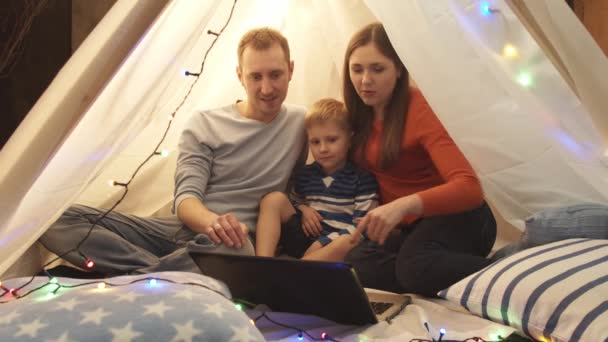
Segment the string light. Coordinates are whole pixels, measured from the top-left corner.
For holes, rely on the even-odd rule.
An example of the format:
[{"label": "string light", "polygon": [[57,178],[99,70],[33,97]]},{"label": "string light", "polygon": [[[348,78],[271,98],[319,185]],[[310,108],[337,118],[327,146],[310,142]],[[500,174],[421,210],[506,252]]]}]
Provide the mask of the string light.
[{"label": "string light", "polygon": [[187,76],[196,76],[196,77],[200,76],[200,73],[194,73],[187,70],[185,72],[184,70],[184,75]]},{"label": "string light", "polygon": [[522,72],[518,75],[517,80],[517,82],[521,84],[521,85],[525,87],[529,87],[532,85],[533,81],[531,75],[527,72]]},{"label": "string light", "polygon": [[85,266],[90,269],[92,269],[94,267],[95,263],[94,264],[93,260],[86,258],[85,262]]},{"label": "string light", "polygon": [[300,331],[297,336],[299,341],[303,340],[303,333]]},{"label": "string light", "polygon": [[162,151],[157,151],[156,150],[155,155],[160,155],[162,157],[167,157],[169,153],[167,150],[160,150]]},{"label": "string light", "polygon": [[104,282],[99,282],[97,286],[99,290],[100,289],[105,289],[106,287],[106,283]]},{"label": "string light", "polygon": [[504,45],[503,50],[503,56],[507,58],[511,58],[512,59],[517,57],[518,56],[518,52],[516,48],[512,44],[508,43]]},{"label": "string light", "polygon": [[481,2],[480,8],[482,15],[486,16],[490,16],[492,13],[497,12],[499,11],[489,6],[488,2],[482,1],[484,2]]},{"label": "string light", "polygon": [[443,328],[442,327],[439,331],[440,335],[438,339],[438,342],[441,342],[443,338],[443,337],[446,333],[446,330]]},{"label": "string light", "polygon": [[109,186],[118,186],[127,187],[128,185],[129,184],[125,183],[118,182],[114,180],[109,180],[108,182]]},{"label": "string light", "polygon": [[151,278],[148,283],[151,287],[152,285],[152,287],[157,285],[157,280],[155,278]]}]

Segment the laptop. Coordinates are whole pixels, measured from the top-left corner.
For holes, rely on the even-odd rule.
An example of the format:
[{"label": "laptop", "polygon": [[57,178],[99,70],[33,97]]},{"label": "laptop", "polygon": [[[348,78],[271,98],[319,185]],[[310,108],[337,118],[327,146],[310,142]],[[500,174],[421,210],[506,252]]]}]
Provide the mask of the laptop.
[{"label": "laptop", "polygon": [[411,297],[403,295],[375,290],[366,290],[361,286],[355,271],[349,263],[341,263],[304,260],[195,252],[189,253],[204,275],[212,277],[224,282],[230,290],[234,301],[254,305],[266,305],[273,311],[316,315],[342,324],[355,325],[372,324],[385,320],[389,321],[403,310],[411,301]]}]

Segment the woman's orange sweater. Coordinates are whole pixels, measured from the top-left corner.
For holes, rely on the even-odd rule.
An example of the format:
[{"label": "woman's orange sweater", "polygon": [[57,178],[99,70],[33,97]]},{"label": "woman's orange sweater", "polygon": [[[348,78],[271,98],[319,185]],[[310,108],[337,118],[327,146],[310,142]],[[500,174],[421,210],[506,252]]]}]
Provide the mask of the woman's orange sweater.
[{"label": "woman's orange sweater", "polygon": [[[399,159],[396,163],[385,170],[380,169],[377,162],[382,134],[382,120],[375,120],[365,151],[365,162],[362,163],[357,152],[355,160],[359,166],[370,171],[376,176],[379,186],[382,203],[388,203],[398,198],[417,193],[423,201],[423,216],[441,215],[465,211],[478,207],[483,203],[483,193],[478,177],[468,161],[447,132],[418,89],[412,88],[410,92],[409,105]],[[405,217],[404,223],[412,222],[418,217]]]}]

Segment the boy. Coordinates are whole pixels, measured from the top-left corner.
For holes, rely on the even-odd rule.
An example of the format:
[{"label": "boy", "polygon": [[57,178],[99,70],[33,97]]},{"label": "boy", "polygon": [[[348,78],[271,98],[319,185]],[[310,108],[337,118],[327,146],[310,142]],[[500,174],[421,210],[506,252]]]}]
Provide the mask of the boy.
[{"label": "boy", "polygon": [[309,260],[342,261],[347,252],[355,246],[350,240],[349,234],[355,230],[355,221],[378,205],[377,184],[373,175],[357,168],[347,160],[351,143],[352,131],[344,104],[334,99],[323,99],[315,102],[305,118],[305,125],[308,137],[308,142],[315,162],[303,167],[296,173],[295,185],[290,199],[282,192],[273,192],[268,194],[260,201],[260,211],[256,230],[256,256],[274,256],[277,244],[281,244],[288,255]]}]

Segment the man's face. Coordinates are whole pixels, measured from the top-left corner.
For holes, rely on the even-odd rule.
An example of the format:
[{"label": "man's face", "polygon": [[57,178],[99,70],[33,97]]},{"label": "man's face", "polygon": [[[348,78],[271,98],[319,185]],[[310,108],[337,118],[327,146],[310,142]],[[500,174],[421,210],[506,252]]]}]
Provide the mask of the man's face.
[{"label": "man's face", "polygon": [[287,95],[288,87],[293,71],[293,62],[287,63],[284,53],[280,45],[276,44],[265,50],[256,50],[250,47],[245,48],[243,52],[240,65],[237,69],[237,73],[240,80],[247,93],[247,114],[251,116],[261,118],[268,117],[273,118],[280,110],[281,106]]}]

